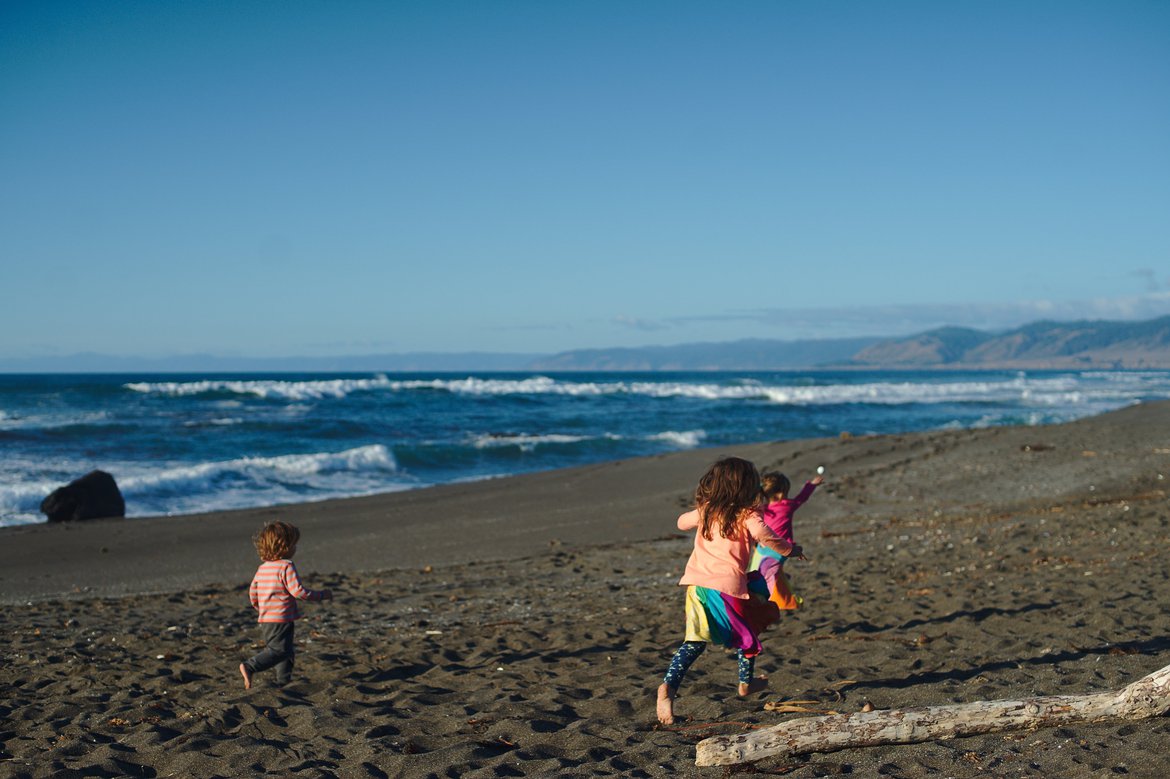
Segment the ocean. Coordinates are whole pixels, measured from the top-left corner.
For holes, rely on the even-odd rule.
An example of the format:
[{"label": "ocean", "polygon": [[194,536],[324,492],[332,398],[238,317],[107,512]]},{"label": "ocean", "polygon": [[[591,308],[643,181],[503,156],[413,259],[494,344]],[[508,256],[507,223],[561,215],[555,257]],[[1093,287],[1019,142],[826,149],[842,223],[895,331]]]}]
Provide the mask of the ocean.
[{"label": "ocean", "polygon": [[1170,371],[809,372],[478,374],[0,375],[0,526],[44,522],[38,506],[48,492],[96,468],[110,472],[123,492],[130,517],[185,514],[389,492],[704,447],[733,453],[735,444],[851,434],[876,434],[1068,421],[1147,400],[1170,398]]}]

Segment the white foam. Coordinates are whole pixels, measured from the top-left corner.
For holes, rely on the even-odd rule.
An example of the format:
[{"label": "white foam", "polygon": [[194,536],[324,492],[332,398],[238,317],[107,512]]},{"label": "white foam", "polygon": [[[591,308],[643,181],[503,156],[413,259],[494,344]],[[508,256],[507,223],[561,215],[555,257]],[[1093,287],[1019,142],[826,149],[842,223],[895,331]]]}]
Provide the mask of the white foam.
[{"label": "white foam", "polygon": [[531,395],[597,396],[627,394],[661,398],[679,397],[706,400],[754,400],[784,405],[825,405],[859,403],[893,405],[919,403],[972,402],[1007,402],[1054,406],[1080,404],[1091,398],[1119,402],[1140,398],[1147,390],[1167,394],[1165,373],[1097,372],[1036,377],[1018,374],[1009,378],[965,381],[881,381],[852,384],[846,382],[819,384],[767,384],[753,377],[728,383],[672,381],[564,381],[541,375],[520,379],[485,378],[392,380],[383,375],[367,379],[340,379],[305,381],[222,381],[131,383],[124,387],[139,392],[179,396],[224,392],[267,398],[299,401],[344,397],[354,392],[387,391],[439,391],[478,396]]},{"label": "white foam", "polygon": [[[611,432],[600,436],[587,436],[560,434],[531,435],[527,434],[486,434],[474,436],[469,439],[471,445],[478,449],[502,448],[512,446],[518,447],[525,451],[531,451],[540,445],[559,444],[570,444],[598,440],[620,441],[625,437]],[[702,430],[668,431],[644,436],[641,440],[664,442],[680,448],[693,448],[699,446],[706,436],[706,432]]]},{"label": "white foam", "polygon": [[178,397],[213,393],[231,393],[241,395],[250,395],[265,399],[306,400],[316,400],[328,398],[343,398],[354,392],[390,389],[392,382],[382,375],[369,379],[341,379],[306,381],[254,380],[233,381],[229,380],[209,380],[189,382],[137,382],[124,385],[126,389],[143,393],[169,395]]},{"label": "white foam", "polygon": [[667,431],[653,435],[648,436],[648,440],[657,441],[663,441],[682,448],[693,448],[698,447],[706,436],[706,432],[702,430],[693,430],[691,431]]},{"label": "white foam", "polygon": [[[783,405],[829,405],[859,403],[893,405],[916,403],[979,402],[1005,402],[1052,406],[1080,404],[1089,399],[1111,399],[1122,401],[1147,387],[1139,383],[1119,384],[1107,379],[1098,386],[1087,386],[1072,374],[1034,378],[1018,375],[1004,380],[914,382],[910,381],[889,381],[808,385],[765,384],[755,378],[726,384],[710,382],[645,381],[585,382],[560,381],[543,376],[515,380],[470,378],[455,380],[440,379],[388,382],[387,389],[396,391],[424,389],[474,395],[551,394],[582,396],[629,394],[661,398],[681,397],[715,401],[755,400]],[[1150,379],[1165,382],[1165,375],[1151,374]],[[1163,383],[1160,392],[1168,392]]]},{"label": "white foam", "polygon": [[[344,451],[245,458],[223,461],[155,468],[139,463],[112,464],[108,467],[127,502],[127,515],[178,514],[316,500],[408,489],[417,485],[400,474],[392,453],[384,445],[370,445]],[[0,485],[0,526],[45,521],[38,508],[45,495],[91,468],[89,463],[75,462],[48,478]]]},{"label": "white foam", "polygon": [[485,434],[475,436],[470,439],[471,445],[478,449],[498,448],[513,446],[519,447],[523,451],[533,451],[537,446],[552,444],[568,444],[577,443],[592,439],[584,436],[557,434],[531,435],[520,434]]},{"label": "white foam", "polygon": [[231,426],[243,423],[244,419],[225,417],[198,421],[188,421],[183,423],[184,427],[188,427],[225,426]]},{"label": "white foam", "polygon": [[[544,445],[569,444],[598,440],[619,441],[626,437],[612,433],[606,433],[601,436],[587,436],[560,434],[531,435],[527,434],[486,434],[474,436],[469,439],[471,445],[478,449],[500,448],[514,446],[524,451],[533,451],[536,447]],[[679,448],[693,448],[699,446],[707,433],[701,429],[691,431],[666,431],[645,436],[640,440],[663,442]]]},{"label": "white foam", "polygon": [[54,490],[94,468],[94,464],[88,461],[60,458],[48,463],[34,457],[16,454],[0,458],[0,526],[41,522],[46,520],[39,510],[42,500]]},{"label": "white foam", "polygon": [[295,454],[270,457],[251,457],[172,468],[153,473],[129,477],[119,483],[124,494],[131,495],[145,491],[180,487],[186,490],[193,486],[208,485],[219,477],[240,475],[259,480],[274,478],[305,477],[330,472],[361,471],[395,472],[398,467],[390,451],[384,445],[371,445],[334,453]]},{"label": "white foam", "polygon": [[49,414],[15,415],[0,412],[0,430],[45,430],[76,426],[109,423],[109,416],[105,411],[53,415]]},{"label": "white foam", "polygon": [[44,522],[46,518],[39,511],[40,504],[45,497],[66,481],[55,481],[39,480],[29,482],[0,484],[0,527],[14,525]]}]

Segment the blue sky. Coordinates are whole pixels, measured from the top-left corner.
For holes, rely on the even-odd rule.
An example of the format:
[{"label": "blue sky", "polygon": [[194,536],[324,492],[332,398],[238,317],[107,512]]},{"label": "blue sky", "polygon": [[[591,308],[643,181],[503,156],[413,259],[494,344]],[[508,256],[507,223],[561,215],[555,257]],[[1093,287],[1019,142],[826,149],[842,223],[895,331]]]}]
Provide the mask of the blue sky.
[{"label": "blue sky", "polygon": [[1170,313],[1170,2],[489,2],[7,2],[0,14],[0,358],[89,352],[146,356],[198,353],[273,356],[432,351],[554,352],[571,348],[907,333],[947,323],[994,329],[1042,318],[1142,319]]}]

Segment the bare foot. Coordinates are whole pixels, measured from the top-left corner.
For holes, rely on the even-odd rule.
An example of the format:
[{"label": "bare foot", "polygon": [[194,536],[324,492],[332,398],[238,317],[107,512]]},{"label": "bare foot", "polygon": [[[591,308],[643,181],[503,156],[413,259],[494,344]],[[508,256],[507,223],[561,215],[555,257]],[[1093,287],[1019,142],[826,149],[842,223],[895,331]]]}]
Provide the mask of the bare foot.
[{"label": "bare foot", "polygon": [[742,697],[750,695],[767,689],[769,685],[767,677],[762,676],[754,678],[750,683],[739,683],[738,688],[738,695]]},{"label": "bare foot", "polygon": [[240,664],[239,669],[244,681],[244,686],[246,690],[250,689],[252,685],[251,673],[248,669],[245,664]]},{"label": "bare foot", "polygon": [[673,703],[674,693],[667,684],[663,683],[659,687],[657,691],[657,713],[658,719],[662,724],[669,725],[674,724]]}]

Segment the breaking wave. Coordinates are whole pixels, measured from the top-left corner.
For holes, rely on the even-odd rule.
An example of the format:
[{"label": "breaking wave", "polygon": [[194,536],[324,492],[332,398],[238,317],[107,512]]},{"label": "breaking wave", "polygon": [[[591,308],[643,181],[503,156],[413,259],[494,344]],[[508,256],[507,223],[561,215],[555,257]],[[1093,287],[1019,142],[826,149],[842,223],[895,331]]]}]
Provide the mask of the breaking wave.
[{"label": "breaking wave", "polygon": [[784,405],[879,404],[883,405],[978,402],[1022,403],[1028,405],[1073,405],[1093,399],[1139,399],[1151,384],[1165,383],[1165,374],[1092,373],[1049,377],[1014,376],[998,380],[873,381],[853,383],[845,381],[804,384],[743,380],[702,382],[686,381],[575,381],[538,376],[517,379],[477,377],[393,380],[384,375],[363,379],[340,379],[297,381],[267,380],[215,380],[184,382],[139,382],[123,385],[130,391],[175,396],[230,394],[296,401],[344,398],[356,392],[399,392],[428,391],[477,396],[544,395],[589,397],[623,395],[657,398],[688,398],[713,401],[756,401]]}]

